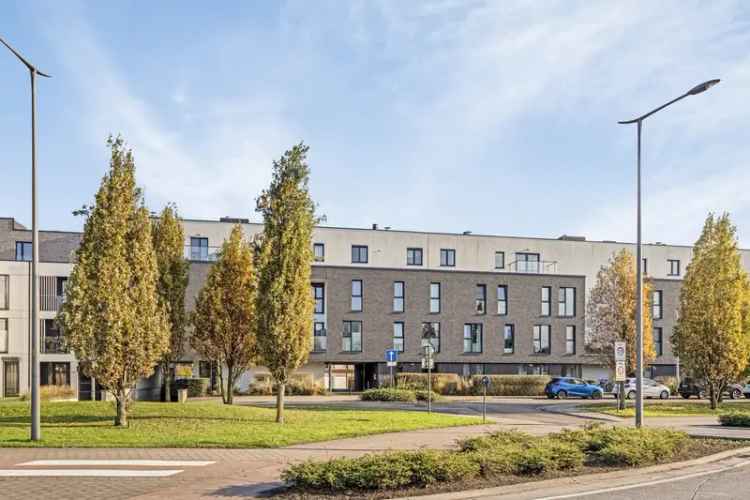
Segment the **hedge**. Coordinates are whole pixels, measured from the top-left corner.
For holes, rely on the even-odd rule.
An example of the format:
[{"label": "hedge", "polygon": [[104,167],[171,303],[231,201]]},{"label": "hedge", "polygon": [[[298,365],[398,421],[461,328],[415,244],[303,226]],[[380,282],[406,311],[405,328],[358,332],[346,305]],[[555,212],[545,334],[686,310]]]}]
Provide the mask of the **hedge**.
[{"label": "hedge", "polygon": [[[307,373],[298,373],[292,375],[285,388],[285,394],[290,395],[323,395],[327,392],[323,383],[315,380],[311,374]],[[270,374],[256,374],[253,382],[248,389],[247,394],[252,395],[276,395],[276,386]]]},{"label": "hedge", "polygon": [[724,426],[741,427],[750,427],[750,413],[744,412],[733,411],[733,412],[725,414],[720,415],[719,418],[720,424]]},{"label": "hedge", "polygon": [[[490,381],[487,391],[487,395],[498,396],[540,396],[544,395],[544,389],[546,385],[550,380],[550,376],[534,375],[487,375]],[[478,395],[482,394],[483,388],[482,380],[484,375],[473,375],[470,380],[472,394]]]},{"label": "hedge", "polygon": [[210,382],[209,378],[183,378],[179,379],[176,379],[170,388],[172,402],[177,400],[177,389],[187,389],[188,393],[188,397],[202,397],[207,395]]},{"label": "hedge", "polygon": [[361,393],[360,398],[363,401],[375,401],[398,402],[415,402],[417,398],[416,397],[415,391],[411,390],[392,388],[376,388],[367,390]]},{"label": "hedge", "polygon": [[[466,381],[458,375],[453,373],[433,373],[431,376],[431,387],[433,391],[443,395],[458,395],[467,394],[468,385]],[[420,390],[426,390],[428,386],[428,374],[424,373],[419,373],[403,372],[396,375],[396,379],[398,387]]]}]

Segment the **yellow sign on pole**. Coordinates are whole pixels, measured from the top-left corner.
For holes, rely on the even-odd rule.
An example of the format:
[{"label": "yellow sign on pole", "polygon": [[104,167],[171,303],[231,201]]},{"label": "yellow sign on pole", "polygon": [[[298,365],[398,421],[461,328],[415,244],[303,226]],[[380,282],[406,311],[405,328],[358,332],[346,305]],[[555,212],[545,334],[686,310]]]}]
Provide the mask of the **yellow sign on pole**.
[{"label": "yellow sign on pole", "polygon": [[615,371],[615,381],[620,382],[625,381],[626,379],[626,373],[625,362],[623,361],[618,361],[616,362]]}]

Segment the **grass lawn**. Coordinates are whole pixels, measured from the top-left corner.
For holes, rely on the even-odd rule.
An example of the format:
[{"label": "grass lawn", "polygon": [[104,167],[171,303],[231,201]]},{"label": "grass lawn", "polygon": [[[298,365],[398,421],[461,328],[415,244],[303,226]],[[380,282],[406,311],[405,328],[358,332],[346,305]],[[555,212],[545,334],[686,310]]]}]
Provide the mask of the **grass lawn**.
[{"label": "grass lawn", "polygon": [[44,446],[49,447],[212,447],[227,448],[274,447],[391,432],[482,423],[481,419],[416,411],[387,411],[314,408],[286,410],[286,423],[282,425],[274,423],[275,409],[244,406],[225,406],[218,402],[199,402],[187,404],[139,402],[134,405],[129,415],[129,428],[117,428],[113,426],[114,402],[42,402],[42,439],[38,444],[28,441],[29,425],[29,406],[27,402],[0,402],[0,447]]},{"label": "grass lawn", "polygon": [[[701,416],[705,416],[718,415],[735,411],[750,411],[750,401],[743,401],[725,402],[721,404],[717,410],[711,410],[708,402],[679,402],[675,401],[664,403],[650,403],[646,402],[644,405],[644,416],[651,417]],[[585,411],[597,412],[620,417],[633,417],[635,413],[634,406],[627,406],[625,410],[618,411],[616,407],[616,402],[591,405],[585,405],[578,408]]]}]

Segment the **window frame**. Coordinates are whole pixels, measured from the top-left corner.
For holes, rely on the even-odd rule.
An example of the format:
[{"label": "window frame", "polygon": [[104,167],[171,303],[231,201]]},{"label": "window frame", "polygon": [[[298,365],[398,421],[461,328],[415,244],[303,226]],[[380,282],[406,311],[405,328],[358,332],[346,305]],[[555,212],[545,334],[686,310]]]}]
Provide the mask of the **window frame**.
[{"label": "window frame", "polygon": [[[350,312],[362,312],[364,302],[363,297],[364,287],[362,279],[352,279],[351,282],[351,291]],[[359,295],[355,294],[355,283],[359,283]],[[355,301],[357,298],[359,301],[359,308],[355,308]]]},{"label": "window frame", "polygon": [[[510,354],[514,354],[515,348],[515,329],[514,324],[507,323],[503,327],[503,354],[507,355]],[[508,348],[508,333],[510,333],[510,348]]]},{"label": "window frame", "polygon": [[[551,317],[551,302],[552,286],[542,286],[540,289],[540,317]],[[547,297],[545,301],[545,291],[547,292]]]},{"label": "window frame", "polygon": [[[681,263],[679,259],[667,259],[668,268],[667,276],[680,276],[681,270]],[[676,272],[673,271],[676,264]]]},{"label": "window frame", "polygon": [[[313,244],[313,258],[314,262],[325,262],[325,244],[320,242]],[[319,249],[321,250],[321,254],[319,257],[317,254],[317,250]]]},{"label": "window frame", "polygon": [[[576,316],[576,296],[577,292],[576,287],[566,287],[558,287],[558,317],[571,318]],[[572,291],[572,300],[570,304],[568,301],[568,291]],[[569,314],[569,305],[572,312]],[[560,312],[562,307],[562,313]]]},{"label": "window frame", "polygon": [[[532,345],[532,352],[536,355],[551,355],[551,326],[548,324],[537,324],[533,326]],[[546,350],[544,347],[544,343],[541,341],[544,339],[543,332],[546,332]]]},{"label": "window frame", "polygon": [[486,284],[476,284],[475,287],[474,313],[478,315],[485,315],[487,310],[487,289]]},{"label": "window frame", "polygon": [[[565,355],[575,355],[577,350],[576,347],[577,333],[575,325],[565,325]],[[572,332],[572,336],[569,335],[569,332]]]},{"label": "window frame", "polygon": [[[657,357],[663,356],[663,349],[664,345],[663,338],[663,329],[660,325],[659,327],[654,326],[652,329],[652,340],[654,345],[654,349]],[[658,331],[658,336],[656,335]],[[658,342],[656,341],[658,337]]]},{"label": "window frame", "polygon": [[[32,261],[33,257],[33,246],[31,241],[19,241],[21,240],[15,242],[15,261],[28,262]],[[28,258],[26,258],[26,249],[28,245]],[[21,258],[18,258],[20,254]]]},{"label": "window frame", "polygon": [[[651,302],[652,310],[652,320],[659,320],[663,319],[663,290],[654,290],[652,293],[652,304]],[[658,297],[658,301],[657,303],[656,297]],[[656,313],[658,309],[658,317]]]},{"label": "window frame", "polygon": [[[366,245],[351,245],[351,264],[369,264],[369,247]],[[355,261],[355,251],[357,259]],[[364,260],[361,259],[364,254]]]},{"label": "window frame", "polygon": [[4,282],[4,287],[0,289],[0,310],[10,310],[10,295],[9,291],[10,287],[10,275],[6,274],[0,274],[0,282]]},{"label": "window frame", "polygon": [[[494,269],[505,269],[505,252],[503,251],[495,251],[495,254]],[[498,264],[498,257],[500,257],[501,261],[501,265],[499,267]]]},{"label": "window frame", "polygon": [[[516,260],[516,271],[524,273],[535,273],[537,274],[541,272],[541,254],[533,252],[515,252]],[[532,263],[536,264],[536,270],[530,270],[529,264]],[[519,262],[524,262],[524,270],[519,270]],[[532,256],[536,257],[536,260],[530,259],[528,258]]]},{"label": "window frame", "polygon": [[[407,247],[407,257],[406,262],[407,266],[423,266],[423,248],[419,247]],[[418,259],[416,258],[418,255]]]},{"label": "window frame", "polygon": [[10,323],[9,318],[0,318],[0,325],[4,325],[4,329],[0,327],[0,332],[5,332],[5,340],[4,351],[3,349],[3,345],[0,341],[0,354],[6,354],[9,352],[10,336]]},{"label": "window frame", "polygon": [[456,250],[448,248],[440,248],[440,267],[456,267]]},{"label": "window frame", "polygon": [[[422,321],[422,331],[424,331],[426,325],[431,325],[437,335],[434,339],[430,339],[429,341],[432,345],[435,353],[440,352],[441,337],[440,328],[440,322],[428,321]],[[422,341],[422,345],[424,345],[424,338]],[[436,346],[435,341],[438,341]]]},{"label": "window frame", "polygon": [[[405,281],[393,281],[393,293],[392,312],[397,313],[405,313]],[[397,295],[397,287],[400,283],[401,295]],[[396,308],[397,300],[400,300],[400,309]]]},{"label": "window frame", "polygon": [[[313,325],[313,342],[312,353],[322,353],[327,352],[327,331],[325,327],[325,322],[320,321],[316,321]],[[325,340],[324,345],[322,349],[318,349],[316,339],[319,338],[324,338]],[[319,335],[319,332],[322,332],[322,335]],[[317,329],[319,325],[321,328]]]},{"label": "window frame", "polygon": [[[342,352],[355,353],[362,352],[363,322],[359,320],[343,320],[344,326],[342,333]],[[358,334],[359,336],[359,349],[357,350],[353,349],[354,345],[354,334],[355,332],[352,327],[356,324],[359,328]],[[350,349],[345,349],[345,339],[349,338],[349,345]],[[348,326],[348,332],[346,331]]]},{"label": "window frame", "polygon": [[[441,282],[431,282],[429,289],[429,310],[430,314],[439,314],[441,311],[442,289]],[[437,290],[437,295],[436,298],[433,294],[433,286],[436,286]],[[433,306],[436,302],[438,308],[434,309]]]},{"label": "window frame", "polygon": [[[311,285],[314,301],[314,314],[325,314],[325,283],[319,282],[312,282]],[[318,290],[321,290],[321,295],[320,299],[317,295]],[[321,307],[318,311],[318,300],[320,300]]]},{"label": "window frame", "polygon": [[[398,352],[405,352],[405,321],[393,321],[392,340],[392,348]],[[397,334],[397,325],[400,330],[400,338]],[[400,349],[397,345],[397,339],[400,339]]]},{"label": "window frame", "polygon": [[[497,285],[496,289],[497,299],[497,305],[496,314],[500,316],[506,316],[509,314],[508,299],[508,285]],[[503,304],[504,312],[501,312],[500,307],[501,303]],[[503,296],[502,301],[500,291],[503,290]]]},{"label": "window frame", "polygon": [[[481,354],[483,351],[483,323],[464,323],[463,342],[463,354]],[[466,345],[467,339],[470,343],[470,350],[466,350],[467,344]],[[467,337],[467,326],[469,336]],[[478,351],[476,349],[478,343]],[[475,336],[475,329],[477,333]]]}]

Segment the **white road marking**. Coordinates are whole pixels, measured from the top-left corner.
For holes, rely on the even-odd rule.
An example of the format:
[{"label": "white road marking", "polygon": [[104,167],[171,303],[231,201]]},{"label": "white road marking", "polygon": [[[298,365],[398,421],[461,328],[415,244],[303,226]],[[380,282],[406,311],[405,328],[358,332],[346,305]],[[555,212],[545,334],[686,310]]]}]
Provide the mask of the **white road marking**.
[{"label": "white road marking", "polygon": [[159,467],[201,467],[211,465],[215,463],[214,461],[191,461],[169,460],[141,460],[135,459],[131,460],[125,459],[114,459],[110,460],[104,459],[100,460],[90,459],[52,459],[50,460],[36,460],[19,464],[16,466],[117,466]]},{"label": "white road marking", "polygon": [[575,493],[556,496],[544,497],[539,497],[535,500],[558,500],[572,498],[577,498],[599,494],[622,491],[650,486],[683,480],[724,472],[734,469],[750,465],[750,461],[745,461],[718,469],[693,473],[685,475],[662,479],[633,484]]},{"label": "white road marking", "polygon": [[183,470],[137,470],[115,469],[0,469],[0,477],[166,477],[181,473]]}]

